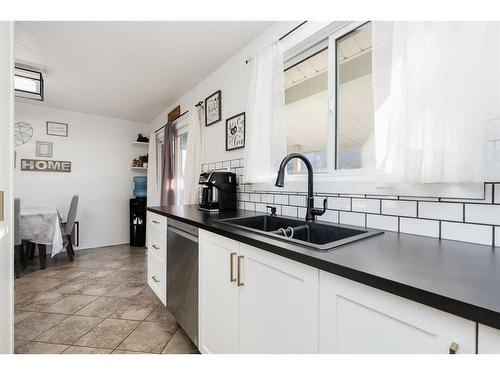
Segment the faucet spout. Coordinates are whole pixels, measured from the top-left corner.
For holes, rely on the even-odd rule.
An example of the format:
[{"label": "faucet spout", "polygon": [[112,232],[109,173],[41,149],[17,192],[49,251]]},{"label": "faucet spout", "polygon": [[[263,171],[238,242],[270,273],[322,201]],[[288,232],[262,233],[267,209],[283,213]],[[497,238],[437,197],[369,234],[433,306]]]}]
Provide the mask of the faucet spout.
[{"label": "faucet spout", "polygon": [[308,190],[306,206],[306,221],[314,221],[316,215],[322,215],[325,211],[317,210],[314,207],[313,176],[313,169],[312,165],[308,159],[303,155],[299,153],[291,153],[284,158],[281,163],[278,172],[275,184],[275,186],[280,187],[284,187],[284,183],[285,171],[287,165],[290,160],[297,158],[303,161],[306,166],[308,173]]}]

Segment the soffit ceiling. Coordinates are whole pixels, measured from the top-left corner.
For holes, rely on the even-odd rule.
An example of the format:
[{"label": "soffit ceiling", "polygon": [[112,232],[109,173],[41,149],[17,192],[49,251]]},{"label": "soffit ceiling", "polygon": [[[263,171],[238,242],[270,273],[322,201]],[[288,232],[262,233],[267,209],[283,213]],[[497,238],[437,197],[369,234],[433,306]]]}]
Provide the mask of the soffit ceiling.
[{"label": "soffit ceiling", "polygon": [[45,102],[40,104],[53,107],[144,122],[150,122],[169,105],[186,93],[270,26],[272,22],[183,21],[147,22],[16,22],[15,39],[15,60],[29,66],[39,68],[44,72],[45,86]]}]

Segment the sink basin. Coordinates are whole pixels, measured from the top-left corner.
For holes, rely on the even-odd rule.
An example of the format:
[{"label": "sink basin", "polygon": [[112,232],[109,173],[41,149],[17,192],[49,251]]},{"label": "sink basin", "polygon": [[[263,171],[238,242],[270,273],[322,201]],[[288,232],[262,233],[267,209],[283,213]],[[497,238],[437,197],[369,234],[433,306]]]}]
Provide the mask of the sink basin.
[{"label": "sink basin", "polygon": [[336,247],[383,233],[383,231],[343,225],[339,225],[323,222],[311,222],[279,216],[261,215],[262,216],[245,217],[219,220],[219,222],[232,226],[273,237],[283,241],[299,244],[313,248],[317,250],[327,251]]}]

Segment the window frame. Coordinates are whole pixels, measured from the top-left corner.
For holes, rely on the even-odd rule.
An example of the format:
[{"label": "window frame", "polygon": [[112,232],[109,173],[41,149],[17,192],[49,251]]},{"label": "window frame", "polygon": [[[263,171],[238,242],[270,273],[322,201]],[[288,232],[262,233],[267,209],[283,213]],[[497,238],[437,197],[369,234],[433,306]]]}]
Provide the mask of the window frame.
[{"label": "window frame", "polygon": [[[181,153],[180,144],[180,137],[186,134],[189,138],[189,128],[188,126],[187,115],[186,118],[181,118],[173,122],[172,126],[174,130],[174,156],[175,172],[174,170],[175,177],[176,191],[179,192],[181,191],[180,186],[180,182],[181,178],[179,174],[181,170],[181,162],[180,151]],[[179,194],[175,194],[176,204],[183,204],[184,197]]]},{"label": "window frame", "polygon": [[[337,41],[355,30],[372,21],[354,21],[350,22],[342,22],[339,26],[336,22],[332,27],[317,33],[298,45],[285,52],[284,65],[284,71],[324,49],[328,47],[328,117],[327,170],[317,171],[314,172],[315,178],[320,181],[373,181],[376,173],[376,167],[371,167],[352,169],[337,169],[338,157],[337,132],[338,128],[337,123],[337,67]],[[305,180],[306,174],[289,174],[286,178],[292,182],[299,182]]]}]

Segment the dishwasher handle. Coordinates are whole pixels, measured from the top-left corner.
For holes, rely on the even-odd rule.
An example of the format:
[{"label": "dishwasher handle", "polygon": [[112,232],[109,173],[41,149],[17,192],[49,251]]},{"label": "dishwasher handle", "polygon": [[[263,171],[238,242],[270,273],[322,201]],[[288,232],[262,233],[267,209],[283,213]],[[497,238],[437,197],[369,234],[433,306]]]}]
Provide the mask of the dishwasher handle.
[{"label": "dishwasher handle", "polygon": [[168,232],[172,232],[193,242],[198,243],[198,237],[196,236],[181,230],[176,228],[172,226],[167,226],[167,235],[168,237]]}]

